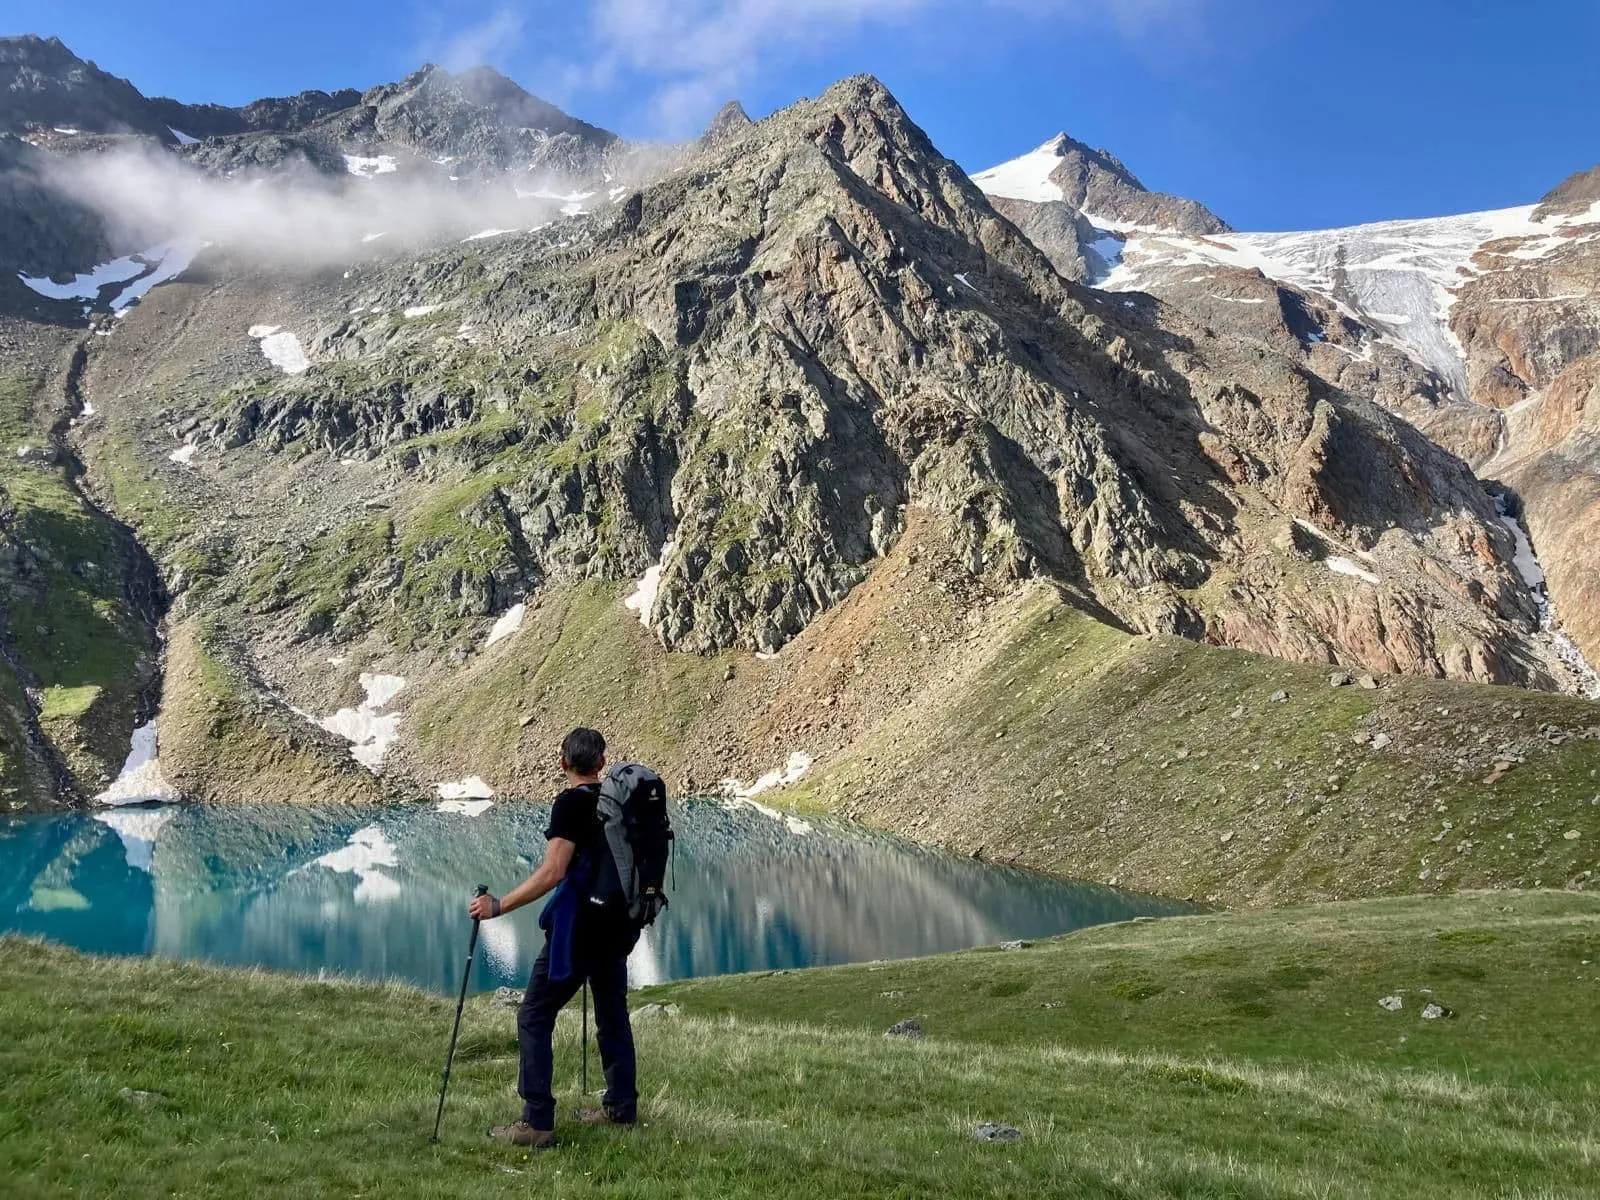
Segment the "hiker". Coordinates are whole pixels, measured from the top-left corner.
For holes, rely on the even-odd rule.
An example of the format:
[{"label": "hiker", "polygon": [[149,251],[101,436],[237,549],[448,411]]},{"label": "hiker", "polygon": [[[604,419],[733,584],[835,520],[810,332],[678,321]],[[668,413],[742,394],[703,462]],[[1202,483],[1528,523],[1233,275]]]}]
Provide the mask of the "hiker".
[{"label": "hiker", "polygon": [[530,877],[500,899],[488,894],[473,899],[469,911],[475,921],[497,918],[555,892],[539,918],[547,935],[518,1014],[520,1057],[518,1091],[525,1104],[520,1122],[491,1129],[491,1137],[519,1146],[543,1149],[555,1146],[552,1037],[557,1015],[586,981],[593,993],[597,1038],[607,1087],[600,1108],[579,1110],[583,1123],[632,1126],[638,1118],[635,1051],[627,1006],[627,960],[645,925],[652,923],[666,903],[660,889],[671,832],[664,786],[654,773],[631,764],[617,766],[601,784],[606,765],[604,737],[596,730],[578,727],[562,741],[560,764],[569,785],[553,802],[544,861]]}]

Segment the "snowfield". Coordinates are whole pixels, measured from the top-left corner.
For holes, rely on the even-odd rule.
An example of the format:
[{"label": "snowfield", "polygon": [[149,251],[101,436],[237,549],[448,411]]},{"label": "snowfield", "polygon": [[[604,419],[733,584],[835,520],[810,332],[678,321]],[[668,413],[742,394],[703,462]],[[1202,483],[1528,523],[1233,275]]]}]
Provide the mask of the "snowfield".
[{"label": "snowfield", "polygon": [[658,563],[647,570],[644,576],[639,580],[635,590],[624,602],[625,607],[638,613],[641,623],[649,629],[659,589],[660,577],[664,567],[674,547],[674,543],[670,540],[663,545]]},{"label": "snowfield", "polygon": [[379,175],[398,172],[398,164],[395,156],[383,155],[369,157],[345,154],[344,159],[348,173],[364,178],[372,178]]},{"label": "snowfield", "polygon": [[58,283],[44,277],[32,277],[19,273],[18,279],[37,294],[55,300],[75,300],[90,304],[99,301],[102,292],[117,285],[126,285],[113,292],[108,301],[109,308],[120,315],[158,285],[176,278],[189,267],[207,243],[194,239],[174,239],[143,251],[100,264],[64,283]]},{"label": "snowfield", "polygon": [[989,196],[1043,203],[1064,200],[1064,194],[1060,186],[1049,179],[1051,174],[1059,165],[1064,155],[1064,134],[1058,135],[1028,154],[972,176],[972,181]]},{"label": "snowfield", "polygon": [[[1090,246],[1111,269],[1090,283],[1106,291],[1146,290],[1158,277],[1176,269],[1228,267],[1261,271],[1267,278],[1327,297],[1346,315],[1371,327],[1441,377],[1463,399],[1468,393],[1463,349],[1449,328],[1449,313],[1462,284],[1495,268],[1493,261],[1475,262],[1487,246],[1511,260],[1538,260],[1579,239],[1600,238],[1600,201],[1584,212],[1534,219],[1535,205],[1436,218],[1396,220],[1328,230],[1275,233],[1229,233],[1206,237],[1112,220],[1088,211],[1082,214],[1102,235]],[[1042,203],[1064,199],[1061,187],[1050,179],[1066,149],[1062,135],[1018,158],[970,177],[989,196]],[[1508,303],[1560,303],[1580,297],[1529,297]],[[1232,301],[1257,305],[1257,298]]]},{"label": "snowfield", "polygon": [[116,780],[104,791],[94,797],[95,804],[107,806],[139,805],[154,802],[172,802],[179,799],[178,793],[165,779],[159,760],[156,722],[152,720],[134,731],[128,757]]},{"label": "snowfield", "polygon": [[399,735],[400,716],[383,711],[398,693],[406,687],[406,679],[397,676],[363,673],[358,678],[367,698],[357,707],[342,709],[318,722],[321,727],[350,742],[352,757],[375,774]]},{"label": "snowfield", "polygon": [[[1202,238],[1168,231],[1140,232],[1128,237],[1120,266],[1096,286],[1113,291],[1143,290],[1155,273],[1188,267],[1226,266],[1260,271],[1268,278],[1325,296],[1347,315],[1377,330],[1449,384],[1461,398],[1468,394],[1463,350],[1448,324],[1458,288],[1494,267],[1475,261],[1487,246],[1521,262],[1541,258],[1579,237],[1600,237],[1600,204],[1580,215],[1557,215],[1536,222],[1532,205],[1432,219],[1392,221],[1324,231],[1228,234]],[[1557,303],[1565,299],[1538,297],[1524,302]],[[1592,225],[1594,233],[1573,233]]]},{"label": "snowfield", "polygon": [[518,603],[512,607],[495,622],[484,644],[485,649],[509,638],[520,631],[526,614],[526,604]]},{"label": "snowfield", "polygon": [[258,341],[262,354],[285,374],[294,375],[302,374],[310,369],[310,363],[295,333],[283,331],[279,326],[256,325],[249,328],[248,335]]}]

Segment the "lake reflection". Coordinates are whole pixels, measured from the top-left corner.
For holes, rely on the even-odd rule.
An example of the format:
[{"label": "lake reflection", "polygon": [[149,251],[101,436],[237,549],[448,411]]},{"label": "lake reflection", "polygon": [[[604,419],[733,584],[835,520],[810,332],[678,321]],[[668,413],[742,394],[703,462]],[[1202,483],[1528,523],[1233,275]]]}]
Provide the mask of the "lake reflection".
[{"label": "lake reflection", "polygon": [[[372,978],[401,978],[442,993],[456,989],[470,925],[464,904],[479,881],[501,895],[528,873],[542,854],[548,807],[500,803],[475,818],[420,806],[374,809],[186,806],[0,820],[0,930],[37,934],[95,953],[144,954],[309,972],[326,970]],[[670,909],[642,939],[630,965],[635,986],[686,977],[908,957],[1064,932],[1103,922],[1186,911],[1181,905],[974,862],[873,834],[844,823],[784,821],[710,800],[676,805],[677,852]],[[475,987],[522,984],[542,942],[535,908],[483,925]]]}]

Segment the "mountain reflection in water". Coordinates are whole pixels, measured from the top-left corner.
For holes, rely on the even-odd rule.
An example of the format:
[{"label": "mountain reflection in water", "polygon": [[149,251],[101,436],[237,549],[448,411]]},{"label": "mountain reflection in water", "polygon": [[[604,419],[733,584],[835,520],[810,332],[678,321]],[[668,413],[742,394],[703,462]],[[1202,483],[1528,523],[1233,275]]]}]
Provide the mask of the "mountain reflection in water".
[{"label": "mountain reflection in water", "polygon": [[[324,970],[369,978],[400,978],[443,993],[457,985],[468,930],[464,904],[478,881],[500,895],[527,874],[542,854],[548,807],[499,803],[477,818],[415,806],[373,810],[271,806],[132,809],[0,820],[0,930],[36,934],[95,953],[142,954],[315,973]],[[642,939],[630,965],[635,986],[686,977],[908,957],[1064,932],[1098,923],[1186,911],[1183,905],[974,862],[832,822],[792,823],[710,800],[676,806],[677,849],[670,909]],[[521,985],[542,942],[535,909],[483,924],[475,986]]]}]

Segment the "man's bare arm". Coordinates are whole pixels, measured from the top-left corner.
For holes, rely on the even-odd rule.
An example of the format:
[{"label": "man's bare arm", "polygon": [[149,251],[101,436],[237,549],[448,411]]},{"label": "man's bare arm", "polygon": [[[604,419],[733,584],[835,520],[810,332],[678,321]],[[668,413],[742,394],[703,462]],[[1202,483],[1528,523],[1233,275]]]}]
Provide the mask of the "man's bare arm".
[{"label": "man's bare arm", "polygon": [[474,899],[469,907],[469,913],[475,919],[484,920],[504,915],[542,898],[557,887],[567,875],[577,849],[575,842],[562,838],[553,838],[548,842],[545,857],[535,872],[501,899],[488,895]]}]

